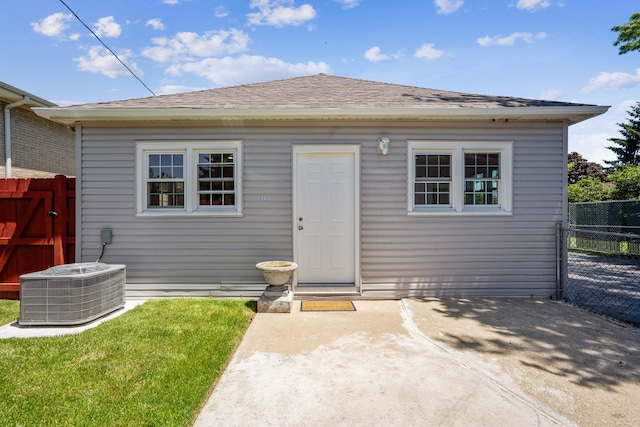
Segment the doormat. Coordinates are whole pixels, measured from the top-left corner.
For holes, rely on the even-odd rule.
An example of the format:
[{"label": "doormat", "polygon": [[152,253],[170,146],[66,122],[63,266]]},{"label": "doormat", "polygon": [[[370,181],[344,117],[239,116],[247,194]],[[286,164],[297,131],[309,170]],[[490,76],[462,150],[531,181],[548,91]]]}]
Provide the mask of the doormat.
[{"label": "doormat", "polygon": [[352,301],[339,301],[328,300],[324,301],[301,301],[301,311],[356,311],[355,307]]}]

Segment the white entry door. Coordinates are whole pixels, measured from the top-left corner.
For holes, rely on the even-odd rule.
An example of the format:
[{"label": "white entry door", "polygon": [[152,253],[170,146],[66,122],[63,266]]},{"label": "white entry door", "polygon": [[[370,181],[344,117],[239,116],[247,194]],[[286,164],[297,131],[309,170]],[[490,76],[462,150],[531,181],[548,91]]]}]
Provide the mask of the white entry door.
[{"label": "white entry door", "polygon": [[298,264],[297,277],[297,285],[320,286],[353,286],[357,283],[356,272],[358,256],[358,234],[357,230],[358,196],[358,154],[357,147],[344,147],[342,151],[335,147],[326,147],[324,151],[319,148],[306,146],[294,150],[295,173],[294,196],[294,241],[295,259]]}]

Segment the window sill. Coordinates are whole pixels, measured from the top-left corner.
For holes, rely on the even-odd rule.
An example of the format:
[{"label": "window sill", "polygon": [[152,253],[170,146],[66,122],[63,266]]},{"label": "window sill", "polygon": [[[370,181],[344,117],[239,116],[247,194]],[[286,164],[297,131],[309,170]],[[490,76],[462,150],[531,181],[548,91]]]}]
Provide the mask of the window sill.
[{"label": "window sill", "polygon": [[243,213],[241,212],[225,210],[218,211],[208,210],[200,210],[192,212],[187,212],[183,210],[177,211],[145,211],[136,213],[136,218],[198,218],[213,217],[217,218],[222,217],[235,217],[233,218],[243,217]]},{"label": "window sill", "polygon": [[455,211],[451,209],[443,210],[437,210],[416,210],[407,212],[406,217],[460,217],[458,216],[466,217],[489,216],[513,216],[513,212],[507,211],[500,209],[469,209],[461,211]]}]

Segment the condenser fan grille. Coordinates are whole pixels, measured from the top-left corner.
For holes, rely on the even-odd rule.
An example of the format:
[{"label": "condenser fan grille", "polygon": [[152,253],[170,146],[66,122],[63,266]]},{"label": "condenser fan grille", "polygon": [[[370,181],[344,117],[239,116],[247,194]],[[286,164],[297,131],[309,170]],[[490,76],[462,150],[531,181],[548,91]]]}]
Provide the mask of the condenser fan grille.
[{"label": "condenser fan grille", "polygon": [[97,263],[85,263],[59,266],[40,272],[21,275],[20,300],[20,324],[27,325],[72,325],[85,323],[123,307],[125,302],[126,266],[122,265],[112,265]]}]

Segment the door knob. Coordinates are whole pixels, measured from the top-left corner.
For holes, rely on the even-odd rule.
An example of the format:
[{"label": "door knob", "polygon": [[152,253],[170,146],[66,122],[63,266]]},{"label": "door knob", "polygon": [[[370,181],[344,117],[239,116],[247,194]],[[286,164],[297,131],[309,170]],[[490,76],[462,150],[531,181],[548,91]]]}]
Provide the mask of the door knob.
[{"label": "door knob", "polygon": [[298,230],[303,230],[303,226],[299,225],[298,228]]}]

